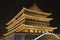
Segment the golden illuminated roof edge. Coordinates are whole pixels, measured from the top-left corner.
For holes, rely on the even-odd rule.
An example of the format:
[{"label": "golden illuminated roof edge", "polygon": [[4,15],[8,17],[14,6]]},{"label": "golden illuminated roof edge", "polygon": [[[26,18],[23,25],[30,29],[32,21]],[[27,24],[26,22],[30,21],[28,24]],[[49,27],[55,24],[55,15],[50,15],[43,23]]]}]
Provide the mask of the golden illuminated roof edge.
[{"label": "golden illuminated roof edge", "polygon": [[[17,31],[17,30],[21,30],[31,27],[34,28],[36,27],[34,26],[28,25],[22,24],[22,25],[18,27],[15,29],[14,29],[11,31],[3,35],[5,36],[9,35]],[[53,30],[58,28],[56,27],[52,28],[54,27],[44,27],[42,28],[47,28]],[[41,28],[43,27],[38,27]],[[28,26],[29,26],[29,27],[28,27]]]},{"label": "golden illuminated roof edge", "polygon": [[7,23],[5,24],[8,25],[15,20],[16,20],[16,18],[22,14],[25,10],[24,8],[14,17]]},{"label": "golden illuminated roof edge", "polygon": [[19,16],[25,11],[27,10],[28,11],[37,13],[47,15],[51,15],[51,13],[39,12],[38,12],[31,10],[28,9],[23,7],[23,9],[14,17],[13,18],[13,19],[9,21],[6,25],[8,25],[12,22]]},{"label": "golden illuminated roof edge", "polygon": [[22,25],[11,31],[6,33],[7,34],[3,34],[3,36],[7,36],[15,32],[16,32],[16,29],[17,31],[20,27],[21,29],[19,30],[25,29],[23,27],[23,23]]},{"label": "golden illuminated roof edge", "polygon": [[12,24],[5,28],[7,28],[8,29],[12,27],[16,24],[16,22],[20,22],[21,20],[27,18],[36,20],[45,21],[49,22],[49,21],[54,19],[52,18],[46,18],[42,17],[44,18],[38,17],[36,17],[24,14],[24,15],[21,16],[24,18],[20,19],[19,17],[19,21],[17,19],[15,23],[14,21]]}]

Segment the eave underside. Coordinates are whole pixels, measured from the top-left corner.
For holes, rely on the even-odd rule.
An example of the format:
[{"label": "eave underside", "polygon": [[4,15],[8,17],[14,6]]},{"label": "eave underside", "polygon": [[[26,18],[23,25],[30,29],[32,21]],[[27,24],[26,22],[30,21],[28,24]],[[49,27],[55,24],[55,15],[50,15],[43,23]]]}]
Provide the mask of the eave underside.
[{"label": "eave underside", "polygon": [[6,36],[16,32],[25,32],[36,33],[40,33],[43,32],[41,33],[48,32],[53,32],[54,29],[58,29],[57,28],[49,27],[43,27],[33,26],[22,24],[22,25],[10,31],[7,31],[9,32],[3,35]]},{"label": "eave underside", "polygon": [[42,17],[41,19],[41,17],[37,17],[24,14],[21,16],[21,17],[14,21],[7,27],[6,28],[8,29],[12,27],[18,23],[23,20],[28,19],[36,20],[49,22],[49,21],[53,19],[51,18],[46,18]]}]

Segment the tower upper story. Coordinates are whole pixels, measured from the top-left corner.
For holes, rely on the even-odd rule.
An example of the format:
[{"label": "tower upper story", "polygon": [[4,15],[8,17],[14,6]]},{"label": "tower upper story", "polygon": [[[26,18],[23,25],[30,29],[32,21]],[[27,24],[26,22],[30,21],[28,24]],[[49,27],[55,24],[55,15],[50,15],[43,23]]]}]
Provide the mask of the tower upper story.
[{"label": "tower upper story", "polygon": [[[54,19],[52,18],[47,18],[47,17],[52,14],[50,13],[46,13],[41,10],[40,11],[40,7],[39,9],[35,3],[33,6],[27,9],[28,8],[23,7],[23,9],[14,17],[12,17],[14,18],[5,25],[8,25],[14,22],[15,21],[17,20],[15,19],[22,18],[20,17],[24,15],[25,17],[25,15],[29,18],[36,20],[47,21],[48,22]],[[35,18],[32,18],[33,17]]]}]

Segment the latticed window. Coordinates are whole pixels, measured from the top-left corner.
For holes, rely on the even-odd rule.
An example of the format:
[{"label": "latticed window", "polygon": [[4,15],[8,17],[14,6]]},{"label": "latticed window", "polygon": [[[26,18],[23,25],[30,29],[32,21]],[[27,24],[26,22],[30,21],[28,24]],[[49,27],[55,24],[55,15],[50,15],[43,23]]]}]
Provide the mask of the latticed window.
[{"label": "latticed window", "polygon": [[29,19],[24,19],[26,20],[25,23],[25,24],[29,25],[40,26],[45,27],[43,26],[47,26],[51,25],[47,22],[38,20]]},{"label": "latticed window", "polygon": [[42,23],[38,20],[28,19],[26,19],[25,24],[30,25],[40,25]]},{"label": "latticed window", "polygon": [[45,21],[41,21],[41,25],[44,26],[50,26],[50,24],[49,23]]}]

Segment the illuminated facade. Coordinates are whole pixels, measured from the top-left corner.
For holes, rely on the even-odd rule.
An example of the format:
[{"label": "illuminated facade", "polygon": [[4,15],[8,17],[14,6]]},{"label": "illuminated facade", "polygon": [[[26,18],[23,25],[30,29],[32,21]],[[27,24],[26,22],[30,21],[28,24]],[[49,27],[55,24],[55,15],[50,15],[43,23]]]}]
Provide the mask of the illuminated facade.
[{"label": "illuminated facade", "polygon": [[[6,34],[4,34],[6,40],[20,40],[20,39],[23,40],[31,40],[37,36],[43,33],[53,33],[53,30],[58,29],[55,27],[50,27],[50,26],[49,22],[54,19],[52,18],[46,18],[52,14],[50,13],[46,13],[42,11],[34,4],[34,6],[33,6],[28,9],[24,7],[23,8],[16,16],[12,18],[13,19],[6,24],[7,25],[9,26],[5,28],[9,30],[8,31]],[[10,38],[11,39],[9,39],[9,38]]]}]

